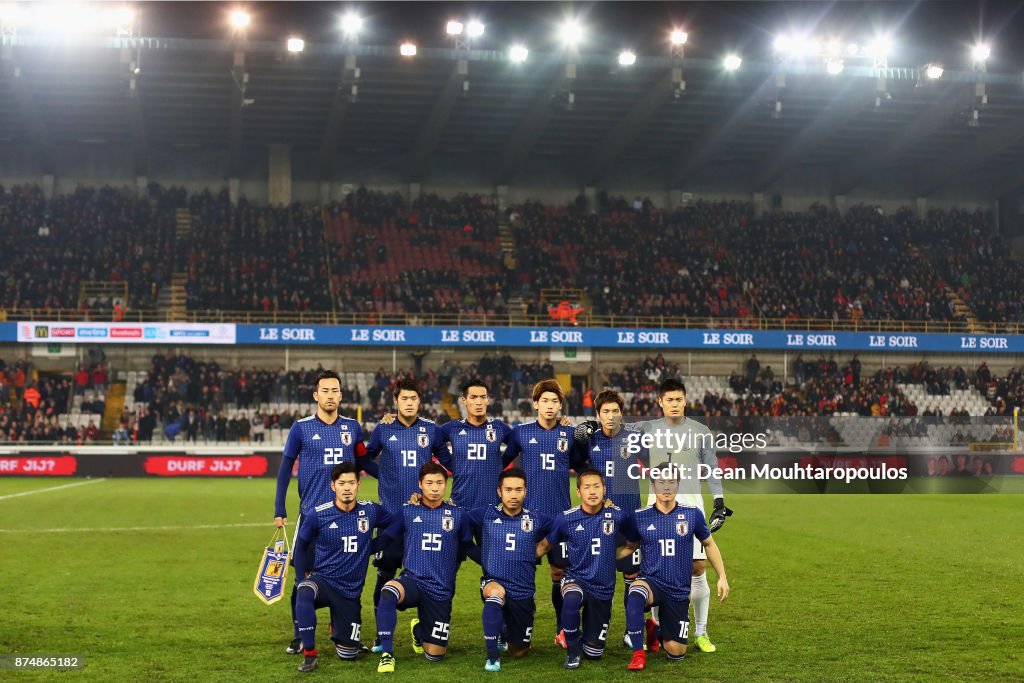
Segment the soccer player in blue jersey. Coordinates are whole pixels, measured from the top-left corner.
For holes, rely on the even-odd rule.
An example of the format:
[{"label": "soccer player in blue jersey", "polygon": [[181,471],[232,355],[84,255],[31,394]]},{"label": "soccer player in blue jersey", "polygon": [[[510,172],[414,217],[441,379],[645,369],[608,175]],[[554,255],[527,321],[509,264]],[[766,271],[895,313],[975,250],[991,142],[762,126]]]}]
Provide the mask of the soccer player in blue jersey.
[{"label": "soccer player in blue jersey", "polygon": [[527,491],[525,472],[517,467],[502,471],[498,479],[498,494],[502,503],[474,509],[466,515],[478,547],[479,555],[470,555],[482,565],[481,596],[484,602],[482,621],[487,654],[486,671],[500,672],[500,646],[502,638],[514,657],[522,657],[530,651],[535,610],[535,588],[537,547],[550,531],[551,519],[543,514],[533,512],[522,507]]},{"label": "soccer player in blue jersey", "polygon": [[[368,460],[365,464],[365,471],[379,480],[378,494],[381,505],[393,515],[398,513],[413,493],[418,491],[418,473],[423,465],[435,459],[451,471],[451,455],[439,426],[430,420],[419,417],[421,399],[416,381],[408,378],[398,382],[394,390],[394,396],[398,410],[398,419],[389,424],[380,423],[374,430],[366,450]],[[374,591],[374,606],[378,606],[382,587],[394,577],[401,564],[401,545],[396,542],[383,546],[374,563],[377,568],[377,579]],[[380,648],[378,643],[373,650]]]},{"label": "soccer player in blue jersey", "polygon": [[629,589],[626,607],[627,633],[631,641],[633,655],[628,669],[634,671],[644,670],[646,663],[644,648],[644,612],[648,607],[660,607],[660,640],[669,660],[682,661],[686,652],[689,627],[688,615],[694,538],[703,545],[706,556],[718,574],[717,593],[721,602],[727,598],[730,590],[721,553],[710,533],[701,508],[679,504],[676,499],[679,489],[679,481],[675,479],[659,479],[654,481],[655,503],[635,513],[635,524],[628,535],[627,549],[641,548],[642,562],[639,575]]},{"label": "soccer player in blue jersey", "polygon": [[[316,380],[312,397],[318,406],[315,414],[297,421],[291,426],[286,442],[278,475],[275,502],[275,525],[280,528],[285,526],[287,519],[285,503],[295,461],[299,461],[298,484],[300,512],[296,528],[296,536],[304,516],[311,513],[317,505],[334,501],[335,495],[331,486],[331,476],[334,466],[344,462],[356,462],[362,469],[366,464],[366,453],[360,422],[338,415],[338,406],[342,396],[340,378],[337,373],[329,370],[320,373]],[[294,630],[292,641],[285,651],[290,654],[299,654],[302,649],[295,613],[296,588],[292,586],[291,601]],[[305,560],[305,566],[313,566],[312,545],[307,549],[310,554]]]},{"label": "soccer player in blue jersey", "polygon": [[405,504],[384,534],[391,539],[401,539],[404,552],[404,570],[398,578],[388,581],[382,590],[376,613],[377,630],[382,652],[377,673],[392,673],[395,669],[393,640],[397,619],[397,610],[415,607],[418,613],[411,623],[414,651],[432,662],[441,661],[445,654],[450,634],[451,612],[457,569],[472,540],[471,530],[464,510],[443,501],[449,473],[438,463],[428,462],[419,469],[419,485],[422,492],[420,505]]},{"label": "soccer player in blue jersey", "polygon": [[[299,671],[310,672],[316,669],[318,660],[315,643],[316,609],[329,606],[336,652],[342,660],[354,660],[361,649],[361,598],[373,541],[373,530],[388,528],[393,520],[393,516],[377,503],[357,500],[359,484],[359,466],[346,462],[333,467],[331,488],[335,494],[335,500],[316,506],[311,514],[304,514],[298,533],[295,551],[297,579],[296,613],[304,658]],[[313,565],[306,565],[310,547],[316,552]]]},{"label": "soccer player in blue jersey", "polygon": [[[534,512],[543,514],[553,519],[571,507],[570,488],[570,469],[579,471],[585,468],[587,461],[587,451],[576,444],[573,429],[559,424],[558,415],[564,403],[564,393],[556,380],[550,379],[536,383],[531,394],[537,415],[536,421],[520,424],[512,430],[503,459],[506,465],[518,460],[530,483],[524,506]],[[565,546],[560,543],[551,547],[548,558],[552,583],[551,599],[556,615],[555,642],[565,647],[561,619],[563,599],[560,587],[566,564]]]},{"label": "soccer player in blue jersey", "polygon": [[[647,465],[649,456],[647,450],[637,443],[635,437],[630,443],[629,434],[641,434],[631,426],[623,424],[624,401],[616,391],[604,390],[594,400],[599,428],[591,432],[585,444],[589,455],[590,466],[603,474],[607,491],[607,498],[620,508],[629,512],[641,508],[640,473]],[[618,571],[622,573],[625,587],[624,600],[629,588],[639,569],[640,563],[640,550],[617,560]],[[617,545],[623,545],[627,541],[620,533],[616,541]]]},{"label": "soccer player in blue jersey", "polygon": [[[538,548],[538,554],[563,541],[567,546],[568,563],[561,587],[564,601],[562,620],[568,655],[563,666],[567,669],[579,669],[581,652],[589,659],[599,659],[603,654],[609,626],[616,580],[617,536],[620,532],[628,539],[635,534],[632,514],[606,502],[606,488],[601,473],[590,468],[578,472],[576,483],[582,505],[565,511],[553,522],[551,531]],[[580,612],[582,607],[582,629]]]}]

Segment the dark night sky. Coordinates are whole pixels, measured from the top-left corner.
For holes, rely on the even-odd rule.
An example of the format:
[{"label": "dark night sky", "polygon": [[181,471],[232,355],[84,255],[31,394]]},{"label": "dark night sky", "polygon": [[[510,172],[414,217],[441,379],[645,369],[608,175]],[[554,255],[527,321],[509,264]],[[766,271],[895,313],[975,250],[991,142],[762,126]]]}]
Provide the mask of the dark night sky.
[{"label": "dark night sky", "polygon": [[[681,24],[691,35],[686,54],[696,57],[716,57],[733,48],[748,58],[769,58],[774,35],[785,29],[817,30],[819,36],[841,35],[846,40],[865,42],[875,31],[892,31],[897,49],[889,64],[896,66],[917,66],[930,60],[943,61],[948,68],[969,68],[968,47],[983,35],[994,47],[989,69],[1003,72],[1024,69],[1024,49],[1015,46],[1024,45],[1024,3],[987,0],[948,1],[926,0],[915,2],[715,2],[693,3],[631,2],[565,3],[531,2],[329,2],[247,2],[247,7],[254,16],[250,37],[257,40],[279,40],[295,32],[311,42],[337,41],[337,17],[348,7],[356,7],[367,23],[361,43],[393,46],[408,37],[422,46],[441,47],[449,45],[443,33],[444,21],[457,17],[478,17],[488,25],[486,35],[473,46],[485,49],[504,49],[514,40],[522,40],[534,51],[552,50],[555,24],[568,11],[582,18],[589,31],[581,50],[614,53],[627,46],[641,54],[664,55],[668,26]],[[167,37],[223,38],[227,35],[226,13],[233,3],[148,2],[143,4],[143,34]]]}]

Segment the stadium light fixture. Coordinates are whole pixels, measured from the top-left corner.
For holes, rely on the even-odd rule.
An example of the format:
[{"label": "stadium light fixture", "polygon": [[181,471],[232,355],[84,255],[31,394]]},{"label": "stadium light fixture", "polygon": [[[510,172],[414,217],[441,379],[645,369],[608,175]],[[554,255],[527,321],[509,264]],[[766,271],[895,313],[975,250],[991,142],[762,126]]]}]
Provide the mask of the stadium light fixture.
[{"label": "stadium light fixture", "polygon": [[991,49],[989,45],[985,43],[979,43],[972,48],[971,53],[972,59],[976,62],[984,62],[988,60],[991,55]]},{"label": "stadium light fixture", "polygon": [[348,12],[342,16],[340,24],[343,36],[355,38],[363,28],[363,21],[361,17],[354,12]]},{"label": "stadium light fixture", "polygon": [[781,34],[775,37],[773,44],[773,50],[780,55],[790,53],[792,41],[789,35]]},{"label": "stadium light fixture", "polygon": [[892,50],[892,41],[890,36],[878,36],[867,45],[864,51],[866,55],[873,58],[878,61],[882,61],[888,58]]},{"label": "stadium light fixture", "polygon": [[941,78],[944,72],[942,65],[933,63],[925,65],[925,73],[928,79],[935,80]]},{"label": "stadium light fixture", "polygon": [[742,66],[742,59],[738,54],[731,53],[726,56],[723,61],[723,67],[728,71],[736,71]]},{"label": "stadium light fixture", "polygon": [[618,57],[618,61],[619,65],[624,66],[631,66],[635,64],[637,58],[635,53],[630,50],[624,50],[619,53]]},{"label": "stadium light fixture", "polygon": [[688,39],[688,33],[679,29],[673,29],[670,35],[670,41],[673,46],[680,46],[685,45]]},{"label": "stadium light fixture", "polygon": [[287,40],[287,51],[291,53],[299,53],[303,51],[305,46],[303,38],[292,37]]},{"label": "stadium light fixture", "polygon": [[851,57],[854,57],[860,54],[860,47],[856,42],[852,42],[847,44],[845,48],[846,54]]},{"label": "stadium light fixture", "polygon": [[837,75],[841,74],[844,68],[844,62],[840,59],[829,59],[826,64],[827,72],[831,75]]},{"label": "stadium light fixture", "polygon": [[230,23],[233,29],[240,31],[248,28],[251,22],[251,17],[249,13],[243,10],[235,10],[230,13]]},{"label": "stadium light fixture", "polygon": [[446,31],[447,35],[452,36],[457,36],[462,34],[465,28],[463,23],[455,20],[447,21],[446,27]]},{"label": "stadium light fixture", "polygon": [[407,57],[411,57],[416,56],[417,52],[417,47],[413,42],[405,41],[400,46],[400,55]]},{"label": "stadium light fixture", "polygon": [[570,19],[563,22],[559,29],[559,38],[563,45],[570,48],[574,48],[582,41],[583,35],[583,30],[579,23],[575,20]]},{"label": "stadium light fixture", "polygon": [[471,20],[466,25],[466,32],[469,38],[479,38],[484,34],[485,30],[484,24],[475,20]]},{"label": "stadium light fixture", "polygon": [[526,61],[529,55],[529,50],[524,45],[516,44],[509,49],[509,58],[514,63],[522,63]]}]

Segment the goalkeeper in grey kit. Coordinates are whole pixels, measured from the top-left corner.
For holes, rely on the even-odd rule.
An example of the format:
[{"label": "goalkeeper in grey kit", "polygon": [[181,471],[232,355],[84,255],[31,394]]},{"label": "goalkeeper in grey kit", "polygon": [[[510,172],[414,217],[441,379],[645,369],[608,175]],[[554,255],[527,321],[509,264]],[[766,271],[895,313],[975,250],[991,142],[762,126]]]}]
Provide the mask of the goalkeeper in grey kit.
[{"label": "goalkeeper in grey kit", "polygon": [[[649,460],[651,468],[662,468],[672,464],[682,476],[676,502],[703,510],[699,473],[701,464],[713,474],[706,479],[714,500],[714,510],[708,517],[708,529],[713,533],[722,527],[732,512],[725,504],[722,482],[714,473],[717,467],[713,433],[705,425],[685,416],[686,398],[685,384],[674,378],[663,381],[658,390],[658,403],[664,414],[664,418],[633,424],[646,434],[663,436],[657,442],[659,447],[649,447]],[[707,634],[707,623],[711,594],[706,575],[706,557],[702,543],[694,543],[690,598],[694,608],[694,645],[702,652],[714,652],[716,648]],[[600,426],[595,422],[585,422],[577,428],[576,440],[586,440]],[[657,608],[651,610],[655,624],[648,624],[649,635],[656,636]],[[653,490],[648,500],[653,501]],[[664,438],[671,433],[673,438]]]}]

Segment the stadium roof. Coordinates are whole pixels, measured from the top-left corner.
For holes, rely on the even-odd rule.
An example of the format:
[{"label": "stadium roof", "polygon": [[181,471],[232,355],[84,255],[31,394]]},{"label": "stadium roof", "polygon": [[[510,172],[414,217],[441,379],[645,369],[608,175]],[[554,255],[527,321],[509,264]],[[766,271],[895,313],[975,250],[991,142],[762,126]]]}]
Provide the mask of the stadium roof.
[{"label": "stadium roof", "polygon": [[[848,59],[841,74],[829,74],[825,60],[786,61],[773,58],[765,30],[743,25],[743,13],[734,9],[736,26],[754,35],[730,42],[744,58],[741,68],[730,73],[721,64],[730,43],[722,34],[673,56],[665,45],[638,45],[635,65],[619,66],[614,26],[603,27],[605,49],[590,45],[573,56],[535,34],[527,62],[513,65],[499,37],[467,48],[445,39],[442,27],[453,6],[424,3],[408,11],[434,17],[437,29],[412,58],[399,56],[398,43],[410,30],[378,31],[359,43],[329,40],[322,28],[292,29],[310,16],[311,8],[295,9],[294,21],[285,22],[289,10],[272,3],[261,7],[263,28],[244,39],[182,31],[176,37],[80,37],[72,40],[28,33],[4,36],[0,88],[0,149],[30,146],[45,171],[66,150],[102,146],[131,150],[134,168],[143,173],[155,156],[193,147],[225,150],[228,176],[245,175],[253,153],[276,143],[293,146],[296,177],[312,180],[338,177],[341,159],[390,169],[408,180],[428,180],[438,172],[495,183],[522,184],[542,172],[582,185],[778,192],[805,188],[825,195],[883,191],[906,196],[998,196],[1024,186],[1024,79],[1004,59],[982,72],[947,53],[942,77],[934,81],[924,76],[923,46],[894,57],[885,66]],[[283,39],[294,34],[307,36],[303,53],[288,53]],[[622,24],[635,45],[640,18]],[[282,28],[272,41],[266,26],[272,16]],[[727,20],[719,15],[707,20],[720,31]],[[212,9],[190,10],[187,5],[174,8],[175,16]],[[491,7],[492,17],[511,10]],[[600,5],[589,18],[599,21]]]}]

